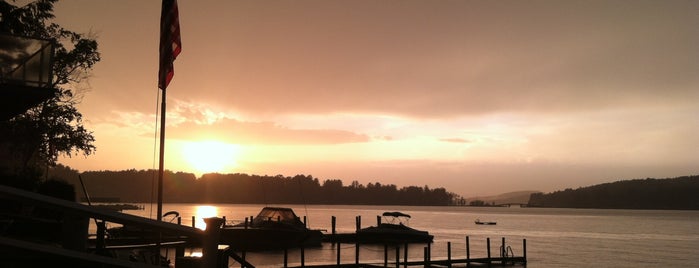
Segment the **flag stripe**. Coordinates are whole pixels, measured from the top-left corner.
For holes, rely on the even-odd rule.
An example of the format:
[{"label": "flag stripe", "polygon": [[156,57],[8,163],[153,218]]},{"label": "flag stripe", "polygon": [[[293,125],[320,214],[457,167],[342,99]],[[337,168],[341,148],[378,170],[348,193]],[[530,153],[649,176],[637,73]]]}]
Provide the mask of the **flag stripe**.
[{"label": "flag stripe", "polygon": [[181,45],[178,9],[176,0],[163,0],[162,3],[160,30],[160,54],[158,88],[165,90],[174,76],[174,70],[173,63],[176,58],[181,52]]}]

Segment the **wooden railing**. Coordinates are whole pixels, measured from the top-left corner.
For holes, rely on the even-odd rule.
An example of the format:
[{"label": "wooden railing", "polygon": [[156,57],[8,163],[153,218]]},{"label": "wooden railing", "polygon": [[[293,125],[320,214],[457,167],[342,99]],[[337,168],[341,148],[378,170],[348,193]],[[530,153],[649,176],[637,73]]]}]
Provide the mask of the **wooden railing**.
[{"label": "wooden railing", "polygon": [[[22,207],[31,209],[40,208],[50,211],[59,212],[62,216],[57,223],[61,225],[61,232],[59,246],[6,235],[0,228],[0,248],[7,252],[14,252],[31,253],[60,260],[67,260],[77,263],[96,264],[109,267],[139,267],[145,265],[97,255],[89,252],[88,247],[88,234],[89,222],[92,218],[98,221],[111,222],[184,237],[191,242],[201,245],[203,255],[199,261],[201,267],[215,267],[219,234],[222,218],[207,218],[207,230],[202,230],[192,227],[154,220],[107,210],[95,208],[78,203],[47,196],[10,187],[0,185],[0,202],[13,202],[18,204]],[[24,217],[20,214],[1,216],[8,224],[12,224],[13,219]]]}]

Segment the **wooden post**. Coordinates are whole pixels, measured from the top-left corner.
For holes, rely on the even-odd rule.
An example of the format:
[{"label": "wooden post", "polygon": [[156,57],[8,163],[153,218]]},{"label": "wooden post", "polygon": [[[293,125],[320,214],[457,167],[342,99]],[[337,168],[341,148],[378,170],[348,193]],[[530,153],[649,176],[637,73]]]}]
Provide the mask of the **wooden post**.
[{"label": "wooden post", "polygon": [[331,234],[334,235],[336,234],[336,218],[335,216],[331,216]]},{"label": "wooden post", "polygon": [[428,255],[428,248],[426,247],[424,247],[423,252],[423,257],[424,267],[426,268],[430,267]]},{"label": "wooden post", "polygon": [[336,245],[337,245],[336,252],[336,262],[337,266],[340,266],[341,258],[341,245],[339,241],[338,241]]},{"label": "wooden post", "polygon": [[217,263],[218,243],[220,235],[221,230],[221,226],[223,222],[223,218],[214,217],[209,218],[205,218],[206,227],[202,243],[202,268],[207,268],[216,267]]},{"label": "wooden post", "polygon": [[97,229],[96,234],[96,248],[98,252],[102,252],[105,248],[106,225],[106,221],[96,221],[96,225]]},{"label": "wooden post", "polygon": [[469,236],[466,236],[466,254],[467,264],[470,264],[470,249],[469,240]]},{"label": "wooden post", "polygon": [[283,260],[284,268],[287,268],[288,266],[288,249],[286,248],[284,248],[284,255]]},{"label": "wooden post", "polygon": [[301,267],[305,267],[305,251],[304,247],[301,247]]},{"label": "wooden post", "polygon": [[226,225],[226,216],[222,216],[223,221],[222,226],[225,227]]},{"label": "wooden post", "polygon": [[505,241],[505,237],[502,237],[501,242],[501,264],[504,265],[506,261],[505,258],[506,260],[507,255],[507,251]]},{"label": "wooden post", "polygon": [[246,217],[244,223],[244,229],[247,229],[248,227],[248,217]]},{"label": "wooden post", "polygon": [[182,223],[181,218],[181,217],[178,216],[177,219],[177,224],[180,225],[181,225],[181,221]]},{"label": "wooden post", "polygon": [[381,216],[377,215],[376,219],[377,217],[377,227],[381,225]]},{"label": "wooden post", "polygon": [[431,244],[429,243],[427,243],[427,256],[429,261],[431,261]]},{"label": "wooden post", "polygon": [[404,246],[404,267],[406,267],[407,268],[408,264],[408,243],[405,243]]},{"label": "wooden post", "polygon": [[355,264],[358,265],[359,263],[359,255],[360,245],[357,241],[357,243],[355,243]]},{"label": "wooden post", "polygon": [[384,267],[388,267],[388,245],[386,244],[384,244]]},{"label": "wooden post", "polygon": [[400,245],[396,245],[395,256],[395,267],[398,268],[400,267],[400,262],[399,264],[400,256]]},{"label": "wooden post", "polygon": [[490,243],[490,239],[488,236],[487,241],[487,258],[488,264],[490,267],[491,261],[491,254]]},{"label": "wooden post", "polygon": [[195,216],[192,216],[191,219],[191,224],[193,228],[196,228],[196,225]]},{"label": "wooden post", "polygon": [[526,247],[526,239],[523,239],[523,255],[524,261],[526,264],[527,260]]},{"label": "wooden post", "polygon": [[307,227],[307,216],[303,216],[303,221],[304,227]]},{"label": "wooden post", "polygon": [[451,242],[447,242],[447,259],[448,263],[447,266],[451,268],[452,267],[451,258]]},{"label": "wooden post", "polygon": [[355,219],[356,229],[357,231],[361,229],[361,216],[356,216]]}]

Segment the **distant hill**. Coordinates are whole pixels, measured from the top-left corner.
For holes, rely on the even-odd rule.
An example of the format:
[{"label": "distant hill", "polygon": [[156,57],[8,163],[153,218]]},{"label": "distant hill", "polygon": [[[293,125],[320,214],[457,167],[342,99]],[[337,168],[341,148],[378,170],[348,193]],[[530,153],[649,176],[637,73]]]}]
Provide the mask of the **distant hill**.
[{"label": "distant hill", "polygon": [[531,195],[535,193],[542,193],[539,191],[517,191],[515,192],[510,192],[492,196],[484,196],[478,197],[466,198],[466,202],[467,204],[473,201],[479,200],[489,204],[499,204],[518,203],[527,204],[529,201]]},{"label": "distant hill", "polygon": [[699,175],[660,179],[650,178],[613,182],[575,189],[568,189],[545,194],[541,193],[535,193],[531,195],[528,205],[534,207],[593,208],[626,209],[660,209],[699,210]]}]

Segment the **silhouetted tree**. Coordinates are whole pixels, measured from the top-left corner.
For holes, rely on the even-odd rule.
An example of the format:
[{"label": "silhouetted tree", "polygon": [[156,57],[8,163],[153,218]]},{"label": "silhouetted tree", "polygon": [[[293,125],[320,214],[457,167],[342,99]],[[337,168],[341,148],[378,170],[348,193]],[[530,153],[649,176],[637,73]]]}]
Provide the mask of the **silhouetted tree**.
[{"label": "silhouetted tree", "polygon": [[93,133],[84,128],[81,114],[76,107],[80,100],[80,95],[73,90],[86,78],[92,68],[100,59],[96,41],[83,35],[65,29],[49,20],[54,19],[53,6],[57,0],[37,0],[22,6],[16,6],[6,1],[0,2],[0,32],[21,36],[52,40],[55,46],[53,73],[53,85],[57,90],[52,98],[22,114],[0,124],[0,141],[11,145],[9,149],[18,161],[14,170],[10,170],[15,176],[35,178],[43,168],[55,165],[59,155],[70,156],[81,153],[86,156],[95,150]]}]

